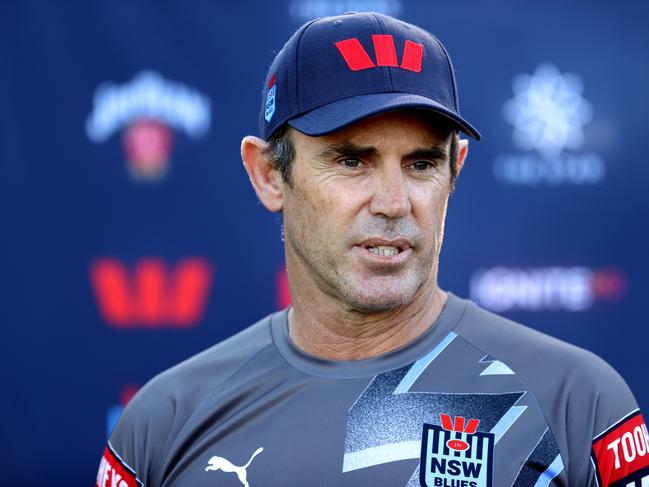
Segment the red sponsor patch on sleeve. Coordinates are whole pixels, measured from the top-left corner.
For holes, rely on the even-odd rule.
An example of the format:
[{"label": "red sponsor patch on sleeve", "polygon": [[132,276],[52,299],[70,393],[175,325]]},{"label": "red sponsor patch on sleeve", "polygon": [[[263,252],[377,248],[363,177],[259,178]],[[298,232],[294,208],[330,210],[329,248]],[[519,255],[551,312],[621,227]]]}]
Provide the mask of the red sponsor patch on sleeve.
[{"label": "red sponsor patch on sleeve", "polygon": [[595,466],[600,487],[636,486],[643,487],[649,484],[649,435],[646,424],[640,411],[635,411],[604,431],[593,439],[592,454],[592,459]]},{"label": "red sponsor patch on sleeve", "polygon": [[95,487],[140,487],[144,484],[136,478],[135,471],[126,464],[121,459],[112,449],[108,444],[105,449],[102,457],[97,475],[96,483]]}]

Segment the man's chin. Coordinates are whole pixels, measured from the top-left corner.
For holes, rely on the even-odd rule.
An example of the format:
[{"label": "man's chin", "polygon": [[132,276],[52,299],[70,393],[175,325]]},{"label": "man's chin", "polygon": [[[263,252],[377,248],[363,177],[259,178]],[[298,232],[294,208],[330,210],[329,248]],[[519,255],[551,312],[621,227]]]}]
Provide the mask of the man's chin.
[{"label": "man's chin", "polygon": [[348,302],[350,311],[368,315],[386,313],[398,309],[408,303],[396,302],[364,302],[356,301],[354,302]]},{"label": "man's chin", "polygon": [[362,292],[354,293],[354,292],[346,294],[343,298],[351,311],[367,314],[375,314],[387,312],[403,307],[409,304],[414,300],[416,289],[413,289],[410,293],[402,289],[389,292],[384,289],[375,293]]}]

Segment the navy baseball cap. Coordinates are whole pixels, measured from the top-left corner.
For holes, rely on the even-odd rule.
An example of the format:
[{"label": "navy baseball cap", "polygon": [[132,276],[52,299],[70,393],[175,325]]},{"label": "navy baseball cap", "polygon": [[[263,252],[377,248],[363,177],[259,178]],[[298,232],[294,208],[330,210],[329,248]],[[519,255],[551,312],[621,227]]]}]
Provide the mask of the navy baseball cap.
[{"label": "navy baseball cap", "polygon": [[396,109],[413,108],[433,111],[445,117],[457,128],[476,140],[481,138],[479,132],[460,115],[455,78],[452,63],[445,48],[436,37],[423,29],[386,15],[372,12],[362,12],[315,19],[302,26],[287,42],[272,62],[262,92],[262,108],[260,116],[260,135],[267,141],[277,129],[287,123],[304,134],[318,136],[332,132],[367,117]]}]

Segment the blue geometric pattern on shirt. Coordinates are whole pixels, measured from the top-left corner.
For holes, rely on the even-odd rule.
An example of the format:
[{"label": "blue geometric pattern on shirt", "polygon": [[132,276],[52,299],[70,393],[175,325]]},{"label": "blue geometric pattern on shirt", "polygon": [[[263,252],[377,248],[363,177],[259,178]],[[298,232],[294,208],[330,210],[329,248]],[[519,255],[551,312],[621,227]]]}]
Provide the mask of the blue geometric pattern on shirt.
[{"label": "blue geometric pattern on shirt", "polygon": [[516,479],[511,487],[523,487],[532,486],[545,487],[562,471],[564,467],[557,443],[549,428],[547,428],[539,441],[526,460],[518,474]]},{"label": "blue geometric pattern on shirt", "polygon": [[[415,380],[423,371],[456,336],[453,332],[443,341],[444,346],[429,358],[425,357],[412,364],[375,376],[351,408],[348,415],[343,472],[410,458],[419,458],[423,423],[440,425],[439,413],[444,413],[449,415],[480,419],[479,431],[489,432],[522,396],[524,392],[489,394],[422,392],[407,392]],[[427,362],[422,366],[421,361]]]}]

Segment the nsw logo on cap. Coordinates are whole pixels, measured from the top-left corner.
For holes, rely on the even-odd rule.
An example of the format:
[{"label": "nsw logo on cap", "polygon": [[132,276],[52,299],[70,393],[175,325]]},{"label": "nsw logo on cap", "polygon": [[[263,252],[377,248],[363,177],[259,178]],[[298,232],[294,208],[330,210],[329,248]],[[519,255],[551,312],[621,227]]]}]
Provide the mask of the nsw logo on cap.
[{"label": "nsw logo on cap", "polygon": [[270,122],[275,112],[276,102],[276,78],[275,74],[273,74],[268,84],[269,88],[266,99],[265,106],[264,117],[266,122]]}]

